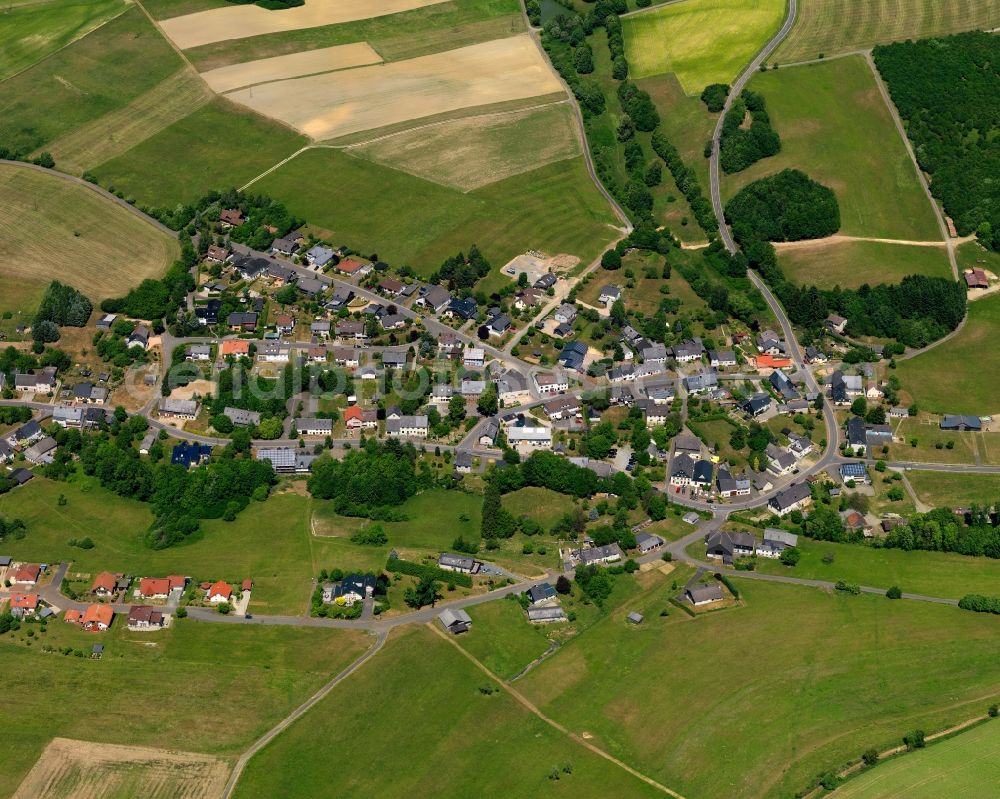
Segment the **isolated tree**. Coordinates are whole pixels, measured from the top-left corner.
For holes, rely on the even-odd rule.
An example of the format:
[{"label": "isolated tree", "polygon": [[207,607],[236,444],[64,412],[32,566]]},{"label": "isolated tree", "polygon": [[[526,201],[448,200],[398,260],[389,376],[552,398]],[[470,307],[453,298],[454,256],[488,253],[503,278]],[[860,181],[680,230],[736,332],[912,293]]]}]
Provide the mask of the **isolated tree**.
[{"label": "isolated tree", "polygon": [[556,581],[555,588],[558,594],[566,595],[570,594],[572,589],[570,580],[564,575],[559,575]]}]

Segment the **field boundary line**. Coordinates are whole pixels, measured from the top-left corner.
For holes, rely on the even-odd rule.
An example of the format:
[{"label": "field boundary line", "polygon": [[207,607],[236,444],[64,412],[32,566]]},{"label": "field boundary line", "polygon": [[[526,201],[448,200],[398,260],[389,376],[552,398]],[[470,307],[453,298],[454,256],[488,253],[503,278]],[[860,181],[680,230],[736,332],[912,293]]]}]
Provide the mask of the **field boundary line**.
[{"label": "field boundary line", "polygon": [[376,642],[325,685],[258,739],[240,756],[231,773],[223,791],[221,799],[230,799],[243,772],[250,759],[330,693],[337,685],[350,676],[381,649],[388,637],[388,631],[377,633]]},{"label": "field boundary line", "polygon": [[500,678],[456,641],[447,635],[433,622],[427,622],[426,626],[456,649],[479,669],[498,684],[527,710],[544,722],[584,748],[614,764],[631,775],[675,799],[685,799],[685,797],[633,768],[604,750],[590,743],[558,722],[547,716],[535,705],[506,681]]},{"label": "field boundary line", "polygon": [[861,48],[829,55],[822,58],[807,59],[803,60],[786,63],[774,62],[782,69],[819,64],[844,58],[854,56],[865,56],[871,53],[872,48]]},{"label": "field boundary line", "polygon": [[621,19],[642,15],[674,5],[676,5],[688,1],[686,0],[668,0],[665,2],[652,5],[645,8],[641,8],[619,15]]},{"label": "field boundary line", "polygon": [[[130,1],[126,0],[121,11],[85,33],[74,38],[70,41],[53,51],[47,54],[37,61],[0,80],[0,84],[12,79],[42,63],[73,44],[85,38],[121,16],[130,9]],[[36,4],[44,4],[44,1]]]},{"label": "field boundary line", "polygon": [[306,145],[271,167],[259,175],[253,178],[237,190],[244,191],[252,185],[295,158],[302,153],[313,148],[313,145]]},{"label": "field boundary line", "polygon": [[907,136],[897,109],[877,68],[871,50],[866,55],[866,60],[880,93],[893,121],[898,134],[901,138],[915,170],[919,181],[933,209],[939,227],[939,231],[946,246],[954,280],[958,282],[960,278],[955,251],[954,243],[951,237],[941,209],[931,193],[928,182],[918,163],[911,143]]}]

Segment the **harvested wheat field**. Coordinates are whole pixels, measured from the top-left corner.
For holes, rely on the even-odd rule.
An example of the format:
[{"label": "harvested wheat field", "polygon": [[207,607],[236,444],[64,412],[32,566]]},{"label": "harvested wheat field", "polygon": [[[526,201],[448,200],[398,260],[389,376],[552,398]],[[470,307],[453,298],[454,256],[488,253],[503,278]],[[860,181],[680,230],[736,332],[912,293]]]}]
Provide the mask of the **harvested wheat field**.
[{"label": "harvested wheat field", "polygon": [[345,148],[351,153],[441,184],[469,191],[551,163],[580,155],[581,151],[572,110],[564,100],[544,107],[489,114],[437,123],[382,137]]},{"label": "harvested wheat field", "polygon": [[268,10],[256,5],[239,5],[208,10],[163,20],[159,22],[164,32],[182,50],[216,42],[349,22],[387,15],[435,4],[443,0],[381,0],[376,4],[363,0],[310,0],[305,5],[276,11]]},{"label": "harvested wheat field", "polygon": [[252,61],[222,67],[202,73],[202,77],[215,92],[223,93],[261,83],[318,74],[347,68],[377,64],[383,60],[367,42],[359,42]]},{"label": "harvested wheat field", "polygon": [[14,799],[133,799],[140,796],[161,799],[217,799],[222,793],[229,771],[228,764],[216,758],[199,754],[151,748],[106,744],[60,738],[53,738],[14,795]]},{"label": "harvested wheat field", "polygon": [[45,147],[53,155],[62,171],[79,174],[117,157],[208,103],[213,96],[204,83],[190,69],[183,69],[133,100],[125,106],[102,116],[62,136]]},{"label": "harvested wheat field", "polygon": [[560,84],[528,35],[524,34],[403,61],[260,85],[228,94],[229,98],[263,114],[277,118],[316,140],[327,139],[460,109],[538,96],[560,91]]},{"label": "harvested wheat field", "polygon": [[176,240],[129,210],[96,193],[93,189],[47,173],[21,166],[3,165],[0,169],[0,285],[46,284],[54,278],[77,287],[94,302],[110,296],[121,296],[144,279],[160,277],[180,251]]}]

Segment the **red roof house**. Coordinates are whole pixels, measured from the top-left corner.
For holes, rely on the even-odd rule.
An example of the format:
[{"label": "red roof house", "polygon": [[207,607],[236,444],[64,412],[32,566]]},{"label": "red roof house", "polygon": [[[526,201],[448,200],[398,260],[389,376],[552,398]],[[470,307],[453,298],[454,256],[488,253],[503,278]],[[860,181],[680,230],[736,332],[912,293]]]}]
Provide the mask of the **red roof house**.
[{"label": "red roof house", "polygon": [[762,354],[755,357],[755,364],[757,369],[781,369],[790,367],[792,363],[791,359],[785,357],[773,356],[766,354]]},{"label": "red roof house", "polygon": [[39,565],[35,564],[22,564],[16,569],[12,583],[20,584],[33,584],[37,583],[41,570]]},{"label": "red roof house", "polygon": [[206,598],[208,602],[217,603],[229,602],[232,595],[232,586],[226,582],[218,581],[211,586],[208,590]]},{"label": "red roof house", "polygon": [[90,604],[81,618],[81,623],[84,629],[88,631],[98,632],[107,630],[110,626],[112,622],[114,614],[112,606],[104,604]]},{"label": "red roof house", "polygon": [[965,278],[968,288],[973,289],[985,289],[989,288],[989,282],[984,270],[980,268],[975,268],[965,273]]},{"label": "red roof house", "polygon": [[80,612],[74,609],[70,609],[65,612],[64,617],[64,621],[68,623],[72,623],[76,624],[80,623],[81,616]]},{"label": "red roof house", "polygon": [[232,339],[225,339],[221,345],[221,356],[233,355],[236,356],[249,354],[250,342],[246,340]]},{"label": "red roof house", "polygon": [[94,594],[101,596],[109,596],[114,594],[117,581],[115,575],[109,572],[105,571],[97,575],[90,590]]},{"label": "red roof house", "polygon": [[347,274],[354,274],[360,270],[365,266],[362,262],[352,259],[348,259],[339,263],[336,267],[337,270]]},{"label": "red roof house", "polygon": [[37,594],[14,594],[11,598],[10,605],[10,609],[13,615],[18,618],[32,614],[38,609],[39,598]]},{"label": "red roof house", "polygon": [[183,588],[186,583],[186,579],[182,576],[175,575],[165,578],[141,578],[139,586],[139,595],[145,598],[167,598],[171,591],[176,588]]}]

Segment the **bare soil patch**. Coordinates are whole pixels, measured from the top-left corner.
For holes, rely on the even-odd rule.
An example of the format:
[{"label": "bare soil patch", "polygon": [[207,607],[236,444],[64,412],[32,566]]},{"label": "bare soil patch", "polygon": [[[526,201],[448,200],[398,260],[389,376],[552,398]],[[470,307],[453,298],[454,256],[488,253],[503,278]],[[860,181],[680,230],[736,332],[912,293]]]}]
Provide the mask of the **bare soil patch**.
[{"label": "bare soil patch", "polygon": [[216,758],[200,754],[152,748],[106,744],[61,738],[53,738],[14,795],[14,799],[122,799],[139,796],[153,796],[164,799],[217,799],[222,793],[229,771],[228,764]]},{"label": "bare soil patch", "polygon": [[387,15],[435,4],[442,0],[383,0],[376,4],[360,0],[310,0],[305,5],[279,11],[271,11],[255,5],[240,5],[209,10],[163,20],[160,24],[165,33],[181,50],[216,42],[349,22]]},{"label": "bare soil patch", "polygon": [[348,68],[376,64],[383,60],[367,42],[358,42],[225,66],[202,73],[202,77],[215,92],[223,93],[261,83],[318,74]]},{"label": "bare soil patch", "polygon": [[227,97],[260,113],[276,118],[316,140],[327,139],[454,110],[560,92],[560,84],[528,35],[519,35],[404,61],[264,84],[230,93]]},{"label": "bare soil patch", "polygon": [[191,400],[195,394],[203,397],[209,394],[214,394],[216,385],[213,381],[205,379],[202,379],[193,381],[185,386],[178,387],[172,390],[170,397],[174,399]]}]

